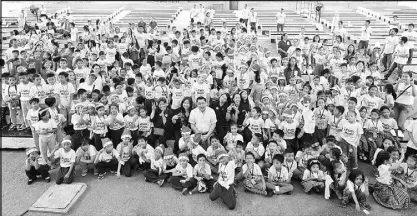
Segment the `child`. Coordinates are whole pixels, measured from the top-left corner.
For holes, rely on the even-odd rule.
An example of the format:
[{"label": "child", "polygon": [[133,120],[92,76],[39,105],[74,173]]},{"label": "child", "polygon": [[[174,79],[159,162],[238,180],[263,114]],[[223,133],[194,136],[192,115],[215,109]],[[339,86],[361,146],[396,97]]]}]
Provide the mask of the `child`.
[{"label": "child", "polygon": [[254,162],[258,163],[263,157],[265,152],[265,148],[261,142],[262,136],[260,133],[255,133],[250,142],[248,143],[246,147],[245,152],[252,152],[254,157],[256,161]]},{"label": "child", "polygon": [[174,155],[172,148],[168,147],[164,149],[164,162],[166,165],[166,167],[164,173],[167,173],[169,176],[174,170],[178,163],[179,165],[179,160],[176,155]]},{"label": "child", "polygon": [[24,130],[28,128],[29,128],[29,123],[27,117],[28,110],[30,109],[30,105],[29,101],[31,98],[30,93],[30,89],[33,85],[33,83],[29,82],[28,79],[27,74],[23,72],[19,74],[19,79],[20,83],[17,86],[17,90],[20,97],[19,96],[21,106],[22,114],[23,114],[21,120],[23,120],[20,130]]},{"label": "child", "polygon": [[197,155],[202,154],[208,155],[207,154],[207,153],[201,145],[199,145],[199,144],[201,140],[201,134],[196,134],[191,138],[193,139],[189,142],[189,146],[185,152],[187,155],[191,155],[189,162],[192,166],[197,164]]},{"label": "child", "polygon": [[307,169],[305,169],[303,175],[301,184],[303,185],[304,190],[306,194],[311,194],[311,190],[313,189],[317,192],[315,193],[321,194],[325,186],[324,182],[325,180],[325,174],[320,169],[320,162],[316,159],[309,159],[307,163]]},{"label": "child", "polygon": [[283,152],[276,142],[274,140],[270,140],[266,148],[264,160],[264,163],[262,167],[261,168],[263,169],[267,169],[273,164],[273,160],[274,156],[278,154],[282,154]]},{"label": "child", "polygon": [[56,125],[57,125],[56,138],[57,143],[59,143],[62,141],[63,137],[63,129],[64,125],[67,120],[64,115],[59,113],[57,108],[56,105],[56,98],[52,97],[49,97],[45,99],[45,103],[48,108],[48,110],[50,114],[50,118],[55,121]]},{"label": "child", "polygon": [[385,207],[393,209],[407,209],[409,206],[410,198],[407,193],[407,189],[402,186],[403,185],[398,185],[396,181],[400,181],[399,178],[392,175],[391,172],[397,169],[404,158],[404,148],[402,148],[402,152],[400,160],[397,161],[397,163],[390,165],[391,161],[391,157],[389,152],[385,151],[380,152],[377,156],[375,164],[378,168],[378,173],[379,177],[376,178],[376,183],[374,187],[373,198],[374,196],[375,201]]},{"label": "child", "polygon": [[22,112],[20,108],[20,96],[18,90],[17,82],[15,76],[9,76],[8,79],[9,83],[7,86],[6,90],[2,95],[3,100],[7,103],[9,109],[10,117],[12,123],[8,130],[12,130],[17,129],[21,130],[21,126],[20,124],[24,118],[20,118],[22,117]]},{"label": "child", "polygon": [[405,183],[407,187],[407,191],[409,195],[411,200],[416,202],[417,200],[417,155],[413,154],[415,155],[409,155],[406,161],[406,163],[401,163],[400,166],[400,179],[402,179]]},{"label": "child", "polygon": [[68,77],[68,73],[64,72],[60,72],[58,76],[60,82],[56,87],[55,91],[58,96],[59,100],[59,107],[61,114],[63,114],[66,119],[69,119],[70,110],[70,106],[75,92],[74,84],[68,83],[67,79]]},{"label": "child", "polygon": [[346,182],[347,172],[345,167],[343,163],[339,160],[334,160],[331,162],[331,166],[328,170],[329,175],[326,175],[325,186],[325,199],[329,199],[330,197],[330,189],[334,191],[335,192],[338,199],[342,199],[342,193],[345,187]]},{"label": "child", "polygon": [[105,113],[105,109],[104,105],[100,103],[101,104],[97,104],[95,110],[96,108],[97,114],[93,117],[91,118],[92,126],[92,133],[94,140],[94,144],[97,150],[100,151],[103,147],[102,140],[100,139],[104,138],[107,132],[107,125]]},{"label": "child", "polygon": [[106,121],[108,125],[108,132],[107,136],[110,138],[114,145],[121,142],[121,136],[124,130],[125,126],[123,115],[123,114],[119,112],[119,108],[117,104],[112,104],[109,106],[110,110],[110,115],[107,116]]},{"label": "child", "polygon": [[43,179],[45,179],[45,183],[49,183],[51,179],[48,170],[49,172],[49,167],[43,157],[39,155],[37,148],[31,148],[26,151],[27,158],[26,161],[25,170],[28,180],[27,184],[29,185],[33,183],[37,178],[37,175],[41,175]]},{"label": "child", "polygon": [[88,174],[88,169],[94,168],[94,175],[98,175],[98,171],[94,165],[95,157],[96,159],[97,152],[96,148],[92,145],[89,144],[88,140],[84,140],[81,142],[81,146],[77,149],[76,154],[76,164],[79,164],[82,170],[81,172],[81,176],[84,177]]},{"label": "child", "polygon": [[144,107],[140,108],[139,109],[139,116],[137,120],[138,130],[138,136],[143,137],[144,137],[147,142],[152,144],[153,146],[154,144],[154,142],[152,142],[152,134],[153,122],[151,122],[151,119],[147,114]]},{"label": "child", "polygon": [[383,127],[382,123],[379,119],[379,110],[377,109],[372,109],[371,114],[371,118],[366,120],[363,128],[364,128],[365,135],[366,141],[366,145],[361,148],[362,152],[360,156],[364,159],[366,159],[366,157],[364,158],[364,154],[369,153],[367,158],[371,158],[374,154],[377,148],[381,146],[382,142],[382,136],[381,132],[383,132]]},{"label": "child", "polygon": [[288,171],[288,176],[290,179],[294,176],[294,172],[297,168],[297,163],[294,159],[294,154],[291,149],[286,149],[284,152],[284,162],[282,163],[284,167],[286,167]]},{"label": "child", "polygon": [[285,110],[282,115],[285,119],[286,120],[280,123],[279,128],[280,129],[284,131],[284,139],[287,145],[287,148],[291,148],[293,151],[294,152],[298,150],[297,143],[297,142],[295,139],[296,128],[299,126],[299,123],[292,118],[292,112],[289,110]]},{"label": "child", "polygon": [[130,130],[126,129],[125,129],[121,137],[122,141],[122,142],[118,144],[116,149],[119,153],[120,154],[120,158],[117,171],[117,177],[120,177],[120,171],[121,169],[123,173],[126,177],[130,177],[131,175],[133,165],[132,160],[132,155],[133,143],[132,145]]},{"label": "child", "polygon": [[[127,114],[128,115],[124,116],[124,122],[126,129],[128,129],[129,130],[132,137],[133,145],[136,145],[139,136],[138,131],[138,122],[139,116],[138,118],[137,112],[135,106],[131,105],[127,107],[126,112],[127,110]],[[146,113],[145,109],[144,112]]]},{"label": "child", "polygon": [[71,117],[71,122],[73,125],[74,130],[74,134],[71,138],[71,140],[74,146],[71,147],[74,149],[78,149],[83,140],[88,140],[90,135],[90,131],[88,129],[88,124],[89,126],[91,120],[90,116],[87,112],[86,114],[87,109],[87,105],[85,107],[83,103],[79,103],[75,105],[75,112]]},{"label": "child", "polygon": [[31,107],[32,108],[28,110],[26,117],[28,124],[30,127],[36,148],[36,149],[40,150],[39,145],[39,134],[35,132],[35,130],[34,126],[39,120],[39,110],[40,112],[39,103],[39,99],[37,98],[33,98],[29,100],[29,103]]},{"label": "child", "polygon": [[138,140],[138,144],[133,148],[132,152],[136,162],[137,160],[139,164],[139,166],[137,170],[140,171],[149,169],[151,164],[150,163],[151,158],[154,153],[154,148],[148,144],[147,143],[144,138],[145,137],[139,137]]},{"label": "child", "polygon": [[193,177],[190,181],[195,188],[191,191],[188,193],[191,194],[198,192],[203,193],[207,192],[211,193],[211,192],[216,181],[212,176],[210,167],[206,162],[206,156],[203,154],[199,154],[197,157],[197,161],[198,163],[194,166],[193,173]]},{"label": "child", "polygon": [[269,194],[271,190],[272,192],[277,195],[286,194],[290,195],[293,190],[293,186],[291,184],[291,177],[289,173],[288,168],[283,165],[284,160],[284,156],[280,154],[275,154],[272,160],[274,165],[270,167],[268,173],[268,182],[266,183],[266,187]]},{"label": "child", "polygon": [[360,137],[363,133],[363,129],[359,122],[355,121],[356,117],[356,112],[352,111],[348,111],[347,116],[348,120],[344,119],[340,122],[341,128],[341,140],[338,145],[342,148],[342,153],[348,155],[349,160],[350,164],[348,166],[350,170],[354,169],[358,167],[357,160],[357,145],[358,147]]},{"label": "child", "polygon": [[60,145],[56,145],[54,149],[51,154],[51,158],[53,154],[54,159],[60,158],[60,167],[57,174],[56,184],[58,184],[58,185],[62,183],[66,184],[70,184],[72,183],[74,179],[75,167],[76,155],[75,151],[71,148],[71,141],[67,139],[66,139],[61,142],[62,148],[60,148]]},{"label": "child", "polygon": [[242,171],[236,176],[237,181],[243,178],[244,182],[243,181],[244,188],[248,191],[258,194],[265,195],[272,195],[271,193],[267,194],[266,187],[265,179],[264,178],[260,167],[255,162],[255,157],[253,153],[251,152],[246,152],[245,157],[246,165],[245,163],[242,167]]},{"label": "child", "polygon": [[185,195],[189,194],[195,186],[193,186],[191,179],[193,176],[193,170],[192,166],[188,163],[189,160],[187,155],[182,153],[179,157],[179,165],[178,163],[175,169],[172,173],[171,182],[172,187],[177,190],[182,190],[182,194]]},{"label": "child", "polygon": [[236,143],[239,141],[243,142],[243,137],[241,134],[237,133],[238,129],[238,127],[236,123],[232,123],[230,127],[230,132],[226,134],[226,135],[223,140],[224,145],[226,146],[226,150],[230,151],[232,149],[236,148]]},{"label": "child", "polygon": [[254,134],[258,133],[261,134],[261,140],[262,138],[262,134],[264,126],[264,121],[261,117],[260,119],[261,112],[261,108],[259,107],[254,107],[253,109],[252,107],[251,113],[252,117],[249,117],[249,115],[247,115],[245,120],[243,124],[244,127],[248,127],[248,130],[245,130],[244,137],[245,142],[249,142]]},{"label": "child", "polygon": [[244,145],[242,141],[238,141],[236,144],[236,148],[232,148],[228,153],[231,158],[232,159],[233,159],[236,165],[235,172],[238,173],[241,171],[241,168],[245,159],[245,152],[243,149],[243,145]]},{"label": "child", "polygon": [[344,118],[342,117],[343,115],[345,110],[343,106],[336,106],[334,110],[333,108],[333,115],[331,115],[328,119],[328,131],[327,136],[331,136],[338,137],[338,128],[340,128],[340,121]]},{"label": "child", "polygon": [[34,126],[35,131],[39,136],[39,146],[41,154],[41,156],[45,158],[49,166],[51,164],[49,163],[47,151],[52,152],[56,143],[55,136],[55,134],[54,134],[57,130],[57,126],[54,120],[50,119],[50,114],[48,110],[47,109],[43,109],[39,111],[39,120]]},{"label": "child", "polygon": [[122,162],[121,161],[119,152],[115,149],[113,148],[113,144],[111,140],[107,138],[103,138],[103,147],[98,153],[96,157],[94,162],[98,171],[98,179],[101,179],[100,180],[104,178],[106,173],[106,169],[110,169],[111,174],[112,173],[116,173],[116,171],[118,167],[118,163]]},{"label": "child", "polygon": [[341,204],[342,207],[346,207],[348,203],[352,200],[354,201],[356,210],[360,211],[360,207],[370,211],[371,207],[367,202],[367,197],[369,196],[368,185],[368,180],[360,169],[355,169],[349,174],[345,189],[343,191],[343,195],[342,199]]},{"label": "child", "polygon": [[216,154],[217,159],[219,162],[219,176],[217,182],[214,187],[209,197],[211,201],[215,201],[220,197],[228,208],[233,211],[236,205],[236,201],[237,193],[234,187],[235,171],[235,165],[234,161],[230,159],[227,153],[219,150]]},{"label": "child", "polygon": [[[154,149],[156,150],[152,152],[150,156],[150,159],[144,157],[144,161],[149,164],[149,169],[148,169],[144,171],[145,181],[155,183],[162,187],[165,181],[168,177],[168,174],[164,172],[166,169],[166,164],[164,163],[163,154],[164,153],[163,148],[158,146]],[[144,141],[141,137],[139,140],[138,145],[142,145]],[[142,150],[142,152],[137,154],[141,154],[142,158],[144,153]]]}]

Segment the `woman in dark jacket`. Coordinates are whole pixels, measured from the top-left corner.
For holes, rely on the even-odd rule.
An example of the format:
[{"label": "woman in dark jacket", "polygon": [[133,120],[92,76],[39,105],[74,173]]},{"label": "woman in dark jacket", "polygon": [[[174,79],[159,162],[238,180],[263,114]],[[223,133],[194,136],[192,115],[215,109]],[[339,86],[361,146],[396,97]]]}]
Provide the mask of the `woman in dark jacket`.
[{"label": "woman in dark jacket", "polygon": [[190,113],[193,107],[192,97],[184,97],[181,103],[181,107],[175,110],[171,110],[167,118],[171,120],[167,122],[166,127],[172,134],[175,141],[174,146],[174,150],[173,148],[174,153],[177,153],[179,149],[179,139],[182,137],[181,132],[181,128],[184,126],[190,127],[189,118]]},{"label": "woman in dark jacket", "polygon": [[150,116],[151,120],[152,123],[153,121],[154,126],[154,130],[151,138],[150,139],[150,145],[157,146],[162,143],[165,147],[167,147],[166,140],[167,142],[168,138],[172,137],[172,133],[169,129],[168,131],[166,126],[169,121],[168,116],[169,112],[171,112],[168,107],[168,104],[166,98],[161,98],[158,100],[152,106],[152,112]]},{"label": "woman in dark jacket", "polygon": [[243,91],[239,94],[237,93],[233,95],[233,96],[231,115],[232,122],[237,124],[238,125],[238,129],[239,131],[243,131],[243,124],[245,117],[246,113],[250,112],[250,107],[248,99],[246,98],[246,100],[242,99],[242,97],[243,93],[247,98],[247,93],[246,91]]},{"label": "woman in dark jacket", "polygon": [[230,102],[230,97],[228,93],[223,93],[219,98],[218,103],[217,101],[214,105],[210,107],[215,111],[217,119],[216,128],[216,132],[221,142],[229,130],[230,121],[231,117],[231,108],[229,108]]}]

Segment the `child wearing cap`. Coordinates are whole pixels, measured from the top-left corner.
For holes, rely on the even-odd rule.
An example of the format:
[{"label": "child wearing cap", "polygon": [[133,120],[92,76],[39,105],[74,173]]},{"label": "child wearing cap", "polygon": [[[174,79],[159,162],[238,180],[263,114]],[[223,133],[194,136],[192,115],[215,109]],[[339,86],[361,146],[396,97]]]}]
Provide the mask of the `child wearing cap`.
[{"label": "child wearing cap", "polygon": [[57,126],[54,120],[50,119],[50,114],[48,110],[49,109],[43,109],[39,111],[39,121],[36,123],[34,125],[35,132],[39,135],[39,146],[41,154],[46,160],[47,163],[50,164],[50,160],[49,162],[48,157],[47,151],[52,152],[54,147],[56,144],[55,134],[54,134],[57,130]]},{"label": "child wearing cap", "polygon": [[309,159],[307,163],[307,169],[305,169],[303,174],[302,181],[301,183],[303,187],[306,194],[311,194],[311,190],[314,189],[316,193],[320,194],[323,192],[325,184],[324,182],[325,180],[325,174],[320,169],[320,162],[316,159]]},{"label": "child wearing cap", "polygon": [[27,184],[29,185],[33,183],[37,178],[37,175],[41,175],[44,180],[45,178],[45,182],[49,183],[50,181],[49,167],[46,162],[44,158],[40,156],[38,150],[35,148],[31,148],[26,151],[26,153],[27,157],[25,167],[25,171],[28,178],[28,180]]},{"label": "child wearing cap", "polygon": [[94,168],[94,175],[98,175],[98,172],[96,168],[94,163],[97,152],[96,148],[92,145],[89,144],[88,140],[84,140],[81,142],[81,146],[77,149],[76,154],[76,164],[79,164],[82,170],[81,172],[81,176],[86,176],[88,172],[88,169]]},{"label": "child wearing cap", "polygon": [[230,132],[226,134],[226,135],[223,140],[224,145],[225,145],[227,150],[229,151],[235,148],[236,148],[236,143],[239,141],[243,142],[243,137],[242,135],[238,133],[238,127],[236,123],[232,123],[230,126]]},{"label": "child wearing cap", "polygon": [[[166,163],[164,162],[163,153],[164,155],[163,145],[156,147],[154,152],[151,153],[149,158],[144,158],[144,161],[149,164],[149,169],[146,169],[143,173],[145,177],[145,181],[155,183],[162,187],[165,181],[169,176],[166,172]],[[139,139],[142,140],[143,142],[143,139]]]},{"label": "child wearing cap", "polygon": [[349,158],[349,162],[348,167],[350,170],[358,167],[357,160],[357,147],[359,144],[360,138],[363,133],[363,129],[360,123],[356,121],[356,112],[352,111],[347,111],[347,116],[348,120],[344,119],[340,122],[341,128],[341,142],[340,140],[338,144],[342,149],[342,153],[346,154]]},{"label": "child wearing cap", "polygon": [[255,133],[251,140],[247,145],[245,149],[245,152],[252,152],[256,161],[257,162],[258,162],[264,158],[265,148],[261,141],[262,139],[262,135],[259,133]]},{"label": "child wearing cap", "polygon": [[121,170],[126,177],[130,177],[131,175],[132,170],[133,166],[132,160],[133,141],[131,141],[131,137],[130,130],[126,128],[123,132],[122,137],[121,135],[122,142],[118,144],[116,149],[119,153],[120,154],[120,158],[117,170],[117,176],[120,177]]},{"label": "child wearing cap", "polygon": [[32,134],[36,148],[39,150],[40,150],[39,145],[39,135],[40,134],[36,133],[34,126],[39,120],[39,113],[40,109],[39,104],[39,99],[37,98],[33,98],[29,100],[29,104],[31,105],[31,108],[28,110],[26,118],[32,132]]},{"label": "child wearing cap", "polygon": [[293,151],[297,151],[298,149],[297,145],[297,141],[295,138],[295,136],[296,130],[299,125],[299,123],[292,118],[292,112],[289,110],[285,110],[282,115],[285,119],[285,121],[282,121],[278,128],[283,131],[284,131],[284,139],[287,145],[287,148],[291,148]]},{"label": "child wearing cap", "polygon": [[78,149],[78,148],[84,140],[88,140],[90,135],[90,131],[88,129],[89,122],[91,121],[90,116],[90,115],[86,113],[87,111],[87,107],[83,105],[85,104],[79,103],[75,105],[75,112],[71,117],[71,122],[73,126],[74,130],[74,134],[71,138],[71,140],[73,144],[72,148],[74,149]]},{"label": "child wearing cap", "polygon": [[121,135],[122,135],[125,128],[125,124],[124,120],[123,115],[119,110],[119,106],[116,104],[111,104],[109,108],[110,108],[110,114],[107,116],[106,121],[108,125],[108,132],[107,136],[111,139],[114,145],[116,145],[121,142]]},{"label": "child wearing cap", "polygon": [[56,145],[54,149],[51,154],[51,156],[55,159],[60,159],[60,167],[57,173],[57,177],[56,182],[58,185],[62,183],[66,184],[70,184],[73,182],[74,178],[75,169],[76,155],[75,150],[71,149],[71,145],[72,145],[71,141],[67,139],[66,139],[62,141],[61,146],[62,146],[60,149],[60,145]]},{"label": "child wearing cap", "polygon": [[284,151],[277,143],[276,141],[272,140],[271,139],[268,143],[268,144],[266,147],[265,153],[264,164],[265,165],[261,166],[262,170],[265,170],[269,168],[273,164],[273,160],[274,156],[278,154],[282,154]]},{"label": "child wearing cap", "polygon": [[215,201],[220,197],[228,208],[233,211],[236,205],[236,201],[237,193],[234,187],[235,171],[235,165],[234,161],[230,159],[227,153],[222,151],[218,151],[216,155],[219,162],[219,176],[217,181],[214,187],[209,196],[210,200]]},{"label": "child wearing cap", "polygon": [[177,190],[182,190],[182,195],[186,195],[195,187],[190,180],[193,176],[193,170],[192,166],[188,163],[189,160],[187,155],[182,153],[179,157],[179,162],[172,173],[171,182],[172,187]]},{"label": "child wearing cap", "polygon": [[261,108],[256,106],[257,107],[252,108],[251,113],[251,118],[249,114],[247,114],[244,123],[243,121],[243,126],[248,128],[246,129],[244,133],[244,140],[247,142],[249,142],[254,134],[258,133],[261,134],[261,138],[262,140],[262,135],[264,127],[264,121],[261,117],[260,119],[261,112]]},{"label": "child wearing cap", "polygon": [[228,154],[231,158],[231,160],[234,160],[235,166],[236,164],[235,171],[236,174],[240,172],[242,167],[245,160],[245,157],[244,144],[241,140],[236,143],[236,147],[229,150]]},{"label": "child wearing cap", "polygon": [[94,162],[98,171],[98,179],[102,179],[104,178],[106,173],[106,169],[110,169],[111,174],[112,173],[116,173],[117,168],[118,170],[118,165],[121,161],[120,154],[117,150],[113,148],[113,144],[111,140],[107,138],[103,139],[103,147],[98,153],[96,157]]},{"label": "child wearing cap", "polygon": [[199,144],[201,140],[201,134],[195,134],[193,137],[191,143],[190,141],[190,146],[188,150],[185,152],[188,156],[189,154],[189,163],[193,166],[195,166],[197,163],[197,155],[202,154],[207,155],[207,153],[205,149]]},{"label": "child wearing cap", "polygon": [[217,167],[218,162],[216,157],[215,154],[216,151],[221,150],[225,151],[224,147],[220,144],[219,139],[216,135],[212,135],[210,138],[210,145],[207,149],[207,153],[206,154],[208,163],[210,166],[212,173],[217,173],[218,171],[216,167]]},{"label": "child wearing cap", "polygon": [[179,159],[177,157],[173,152],[172,148],[168,147],[164,149],[164,162],[166,165],[165,171],[164,172],[169,174],[173,172],[175,169],[175,168],[179,163]]},{"label": "child wearing cap", "polygon": [[107,126],[108,124],[106,120],[105,109],[104,105],[102,104],[98,104],[95,109],[96,109],[96,113],[97,112],[95,116],[91,118],[92,126],[92,131],[94,138],[94,142],[96,149],[100,151],[103,147],[102,140],[106,136],[107,130]]},{"label": "child wearing cap", "polygon": [[131,105],[127,107],[127,115],[124,116],[124,118],[125,128],[130,131],[130,133],[132,137],[133,145],[135,145],[137,144],[137,140],[139,136],[138,131],[138,120],[139,118],[137,114],[136,108],[132,105]]}]

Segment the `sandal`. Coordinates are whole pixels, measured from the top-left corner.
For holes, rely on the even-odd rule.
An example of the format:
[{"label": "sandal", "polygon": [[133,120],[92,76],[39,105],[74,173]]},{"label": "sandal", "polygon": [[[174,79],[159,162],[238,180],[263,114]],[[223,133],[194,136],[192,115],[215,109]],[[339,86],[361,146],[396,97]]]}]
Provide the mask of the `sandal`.
[{"label": "sandal", "polygon": [[13,124],[9,127],[9,131],[16,129],[17,126]]},{"label": "sandal", "polygon": [[25,126],[23,125],[19,125],[18,127],[17,125],[17,130],[20,131],[24,130]]}]

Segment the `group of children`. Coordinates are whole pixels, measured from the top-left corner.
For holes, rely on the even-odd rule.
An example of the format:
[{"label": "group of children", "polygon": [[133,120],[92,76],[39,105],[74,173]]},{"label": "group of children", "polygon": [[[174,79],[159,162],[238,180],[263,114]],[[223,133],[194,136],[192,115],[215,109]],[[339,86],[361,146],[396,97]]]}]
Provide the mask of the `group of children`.
[{"label": "group of children", "polygon": [[[10,117],[9,130],[31,130],[36,148],[28,149],[25,168],[29,185],[39,176],[50,182],[49,170],[59,166],[56,183],[70,183],[74,180],[76,164],[81,167],[81,176],[86,176],[91,168],[100,180],[109,172],[130,177],[134,171],[142,172],[146,181],[163,186],[167,181],[184,195],[208,192],[212,201],[220,197],[229,209],[235,209],[237,193],[236,188],[241,183],[246,191],[267,196],[291,194],[294,181],[300,181],[306,195],[316,191],[327,199],[334,193],[344,207],[352,200],[357,209],[370,209],[367,199],[371,188],[376,201],[384,206],[395,209],[408,208],[410,200],[416,200],[417,187],[416,122],[406,127],[392,118],[395,98],[403,97],[412,98],[416,93],[411,72],[403,72],[401,76],[401,89],[388,83],[381,92],[378,87],[380,80],[379,60],[365,50],[358,50],[351,44],[345,49],[344,42],[338,36],[330,48],[316,35],[312,42],[301,33],[284,54],[273,55],[269,50],[259,45],[257,35],[250,32],[240,22],[229,31],[226,23],[219,29],[193,22],[181,32],[174,27],[167,37],[160,37],[142,25],[132,26],[122,33],[117,26],[92,38],[91,30],[98,27],[90,23],[84,27],[83,32],[72,37],[60,39],[41,28],[28,32],[22,31],[13,37],[6,60],[7,66],[2,74],[2,121],[7,107]],[[227,126],[216,124],[215,133],[205,139],[187,119],[201,97],[208,102],[215,112],[218,121],[225,121]],[[370,185],[368,178],[358,167],[358,160],[374,164],[376,177],[376,185]],[[407,148],[398,141],[400,130],[409,132],[410,140]],[[54,26],[53,21],[46,16],[45,27]],[[174,144],[168,144],[170,139],[175,140]],[[165,127],[172,122],[173,127]]]}]

